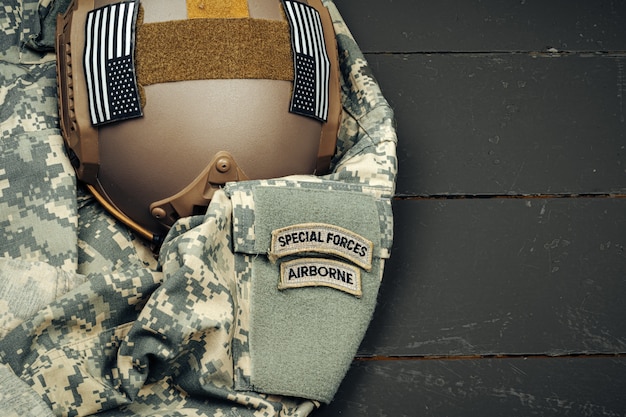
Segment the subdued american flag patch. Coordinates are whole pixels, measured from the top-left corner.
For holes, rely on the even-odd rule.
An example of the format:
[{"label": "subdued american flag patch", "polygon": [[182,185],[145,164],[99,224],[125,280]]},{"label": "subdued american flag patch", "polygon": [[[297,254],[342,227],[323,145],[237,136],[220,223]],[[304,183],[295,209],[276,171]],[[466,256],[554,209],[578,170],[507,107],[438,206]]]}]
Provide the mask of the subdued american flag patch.
[{"label": "subdued american flag patch", "polygon": [[330,63],[326,50],[321,19],[318,11],[310,6],[295,0],[283,0],[284,7],[291,30],[292,47],[294,58],[294,84],[290,112],[312,117],[325,122],[328,118],[329,104],[329,85]]},{"label": "subdued american flag patch", "polygon": [[86,75],[90,114],[92,125],[97,125],[142,116],[134,64],[135,28],[138,9],[138,0],[132,0],[105,6],[91,11],[87,14],[84,65]]}]

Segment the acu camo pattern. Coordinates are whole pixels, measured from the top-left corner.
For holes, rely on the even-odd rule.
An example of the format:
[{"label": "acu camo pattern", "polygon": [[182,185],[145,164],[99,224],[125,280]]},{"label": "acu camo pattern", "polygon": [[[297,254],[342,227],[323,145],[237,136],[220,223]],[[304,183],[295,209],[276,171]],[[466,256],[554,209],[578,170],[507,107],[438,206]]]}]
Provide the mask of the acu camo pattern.
[{"label": "acu camo pattern", "polygon": [[[378,256],[388,258],[393,229],[391,206],[396,174],[396,138],[393,115],[359,49],[331,0],[325,1],[334,21],[340,53],[344,112],[332,174],[322,177],[305,176],[232,184],[217,194],[205,216],[183,219],[172,229],[156,261],[149,247],[109,216],[77,183],[63,147],[58,125],[54,53],[49,50],[54,32],[54,15],[67,6],[68,0],[6,0],[0,8],[0,409],[4,417],[98,415],[109,416],[308,416],[319,404],[313,401],[235,390],[248,385],[250,362],[247,347],[250,262],[235,262],[232,238],[239,235],[242,248],[254,242],[254,203],[250,189],[259,184],[306,188],[357,191],[377,197],[383,241]],[[233,206],[246,215],[232,218]]]}]

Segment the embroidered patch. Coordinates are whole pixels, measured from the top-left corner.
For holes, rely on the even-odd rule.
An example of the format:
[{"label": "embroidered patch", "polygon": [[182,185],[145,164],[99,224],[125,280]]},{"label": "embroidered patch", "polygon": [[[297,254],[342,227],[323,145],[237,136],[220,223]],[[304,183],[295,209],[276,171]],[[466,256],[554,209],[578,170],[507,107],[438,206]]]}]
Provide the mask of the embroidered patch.
[{"label": "embroidered patch", "polygon": [[291,28],[292,47],[294,59],[294,67],[295,77],[290,112],[311,117],[324,122],[328,119],[329,103],[329,85],[330,63],[326,48],[320,14],[312,7],[298,1],[283,0],[284,9]]},{"label": "embroidered patch", "polygon": [[373,243],[367,239],[349,230],[333,225],[321,223],[303,223],[279,229],[273,231],[269,256],[271,260],[288,255],[306,252],[312,252],[330,254],[342,257],[351,261],[368,271],[372,268]]},{"label": "embroidered patch", "polygon": [[108,5],[91,11],[87,14],[84,64],[88,94],[90,115],[92,124],[97,126],[106,123],[142,116],[140,101],[135,73],[134,58],[135,28],[139,3],[135,0]]},{"label": "embroidered patch", "polygon": [[306,258],[301,258],[294,260],[285,262],[281,264],[281,270],[280,279],[278,287],[280,290],[316,286],[326,286],[346,292],[360,298],[362,294],[361,278],[359,269],[352,265],[328,259]]}]

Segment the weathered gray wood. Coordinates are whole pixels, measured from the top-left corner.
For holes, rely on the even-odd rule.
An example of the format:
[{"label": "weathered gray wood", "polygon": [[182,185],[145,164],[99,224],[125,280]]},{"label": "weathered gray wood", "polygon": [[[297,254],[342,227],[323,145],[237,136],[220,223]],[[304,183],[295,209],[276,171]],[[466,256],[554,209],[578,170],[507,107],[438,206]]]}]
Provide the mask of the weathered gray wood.
[{"label": "weathered gray wood", "polygon": [[[411,0],[334,0],[369,61],[385,95],[396,111],[399,140],[398,200],[394,202],[396,232],[392,257],[387,264],[376,313],[358,354],[373,359],[354,363],[334,402],[313,414],[317,416],[626,416],[626,302],[626,124],[626,1],[570,0],[485,0],[416,2]],[[590,197],[611,194],[621,198]],[[567,198],[548,198],[557,195],[572,195]]]},{"label": "weathered gray wood", "polygon": [[399,177],[397,191],[400,195],[467,194],[553,194],[626,193],[626,57],[581,56],[535,57],[527,54],[437,55],[369,55],[368,59],[386,97],[395,109],[398,126]]},{"label": "weathered gray wood", "polygon": [[451,0],[429,1],[399,0],[334,0],[363,51],[370,52],[511,51],[545,51],[551,48],[569,51],[625,51],[626,45],[626,2],[618,0],[604,1],[572,0]]},{"label": "weathered gray wood", "polygon": [[437,356],[511,354],[541,354],[550,355],[604,353],[626,353],[626,250],[626,198],[614,199],[607,198],[505,199],[472,199],[396,201],[394,205],[396,228],[392,256],[386,267],[378,305],[374,317],[359,353],[365,356]]},{"label": "weathered gray wood", "polygon": [[614,417],[626,415],[626,358],[593,358],[521,359],[499,359],[428,361],[393,361],[357,362],[353,364],[336,397],[334,402],[314,413],[315,417],[361,417],[368,416],[419,417],[516,416],[555,416],[609,416]]}]

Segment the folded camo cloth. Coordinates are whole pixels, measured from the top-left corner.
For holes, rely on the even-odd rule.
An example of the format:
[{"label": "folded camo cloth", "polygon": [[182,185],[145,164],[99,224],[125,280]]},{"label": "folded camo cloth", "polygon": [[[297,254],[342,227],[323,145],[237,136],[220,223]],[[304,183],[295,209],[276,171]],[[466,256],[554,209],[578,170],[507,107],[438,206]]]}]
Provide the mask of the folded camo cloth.
[{"label": "folded camo cloth", "polygon": [[322,403],[330,402],[349,367],[373,315],[385,260],[389,257],[393,232],[391,203],[396,179],[396,136],[392,112],[359,49],[331,0],[323,1],[333,17],[339,49],[344,113],[331,173],[323,177],[303,176],[232,183],[216,193],[205,215],[181,219],[169,233],[157,259],[145,243],[104,211],[76,180],[66,155],[58,125],[54,52],[50,50],[54,34],[54,15],[68,5],[66,1],[8,0],[0,10],[0,340],[0,408],[7,417],[59,415],[164,416],[306,416]]}]

